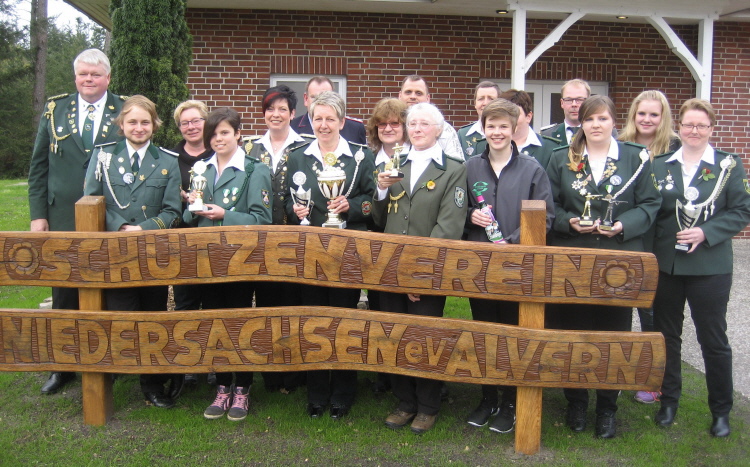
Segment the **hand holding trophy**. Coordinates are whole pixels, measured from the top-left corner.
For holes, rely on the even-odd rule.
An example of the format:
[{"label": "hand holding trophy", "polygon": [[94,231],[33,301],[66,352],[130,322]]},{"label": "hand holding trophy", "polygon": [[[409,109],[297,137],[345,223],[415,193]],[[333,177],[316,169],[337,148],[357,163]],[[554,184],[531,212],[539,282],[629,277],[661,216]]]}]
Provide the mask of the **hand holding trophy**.
[{"label": "hand holding trophy", "polygon": [[204,211],[206,208],[203,202],[203,193],[207,184],[207,180],[203,175],[207,169],[207,164],[202,160],[196,161],[191,171],[191,182],[190,180],[191,189],[195,194],[195,200],[188,208],[190,212]]},{"label": "hand holding trophy", "polygon": [[394,154],[389,163],[387,163],[385,169],[389,171],[389,178],[401,179],[404,178],[404,173],[400,172],[399,168],[401,164],[401,151],[403,150],[403,146],[397,144],[394,148]]}]

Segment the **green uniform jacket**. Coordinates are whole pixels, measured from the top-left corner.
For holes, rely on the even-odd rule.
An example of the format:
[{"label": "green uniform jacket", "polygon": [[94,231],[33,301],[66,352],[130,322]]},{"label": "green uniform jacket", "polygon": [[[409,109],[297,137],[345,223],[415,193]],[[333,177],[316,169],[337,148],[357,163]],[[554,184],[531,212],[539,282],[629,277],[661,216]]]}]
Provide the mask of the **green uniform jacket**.
[{"label": "green uniform jacket", "polygon": [[486,138],[479,133],[473,133],[469,136],[466,136],[468,132],[475,123],[471,123],[460,128],[457,132],[458,136],[465,159],[482,154],[487,146]]},{"label": "green uniform jacket", "polygon": [[[577,180],[576,173],[568,167],[568,146],[554,149],[547,171],[551,183],[556,215],[553,225],[552,245],[557,246],[600,248],[634,251],[644,251],[643,236],[654,222],[661,202],[661,196],[651,180],[650,162],[646,162],[639,175],[625,191],[616,200],[626,202],[614,206],[612,220],[621,222],[623,226],[622,234],[611,237],[595,234],[579,234],[570,227],[570,219],[581,216],[587,199],[571,186]],[[631,178],[641,164],[639,154],[644,147],[634,143],[618,142],[619,160],[615,161],[616,171],[608,177],[603,177],[598,186],[591,180],[586,187],[589,193],[602,195],[602,198],[591,200],[591,217],[604,219],[608,204],[603,198],[608,193],[605,186],[612,185],[612,194],[617,193]],[[619,176],[622,182],[615,187],[611,182],[613,176]],[[584,168],[586,174],[592,173],[587,161]]]},{"label": "green uniform jacket", "polygon": [[[47,101],[44,113],[41,118],[31,159],[28,184],[30,215],[31,220],[40,219],[47,219],[51,231],[75,231],[75,204],[83,195],[84,180],[91,156],[84,149],[78,125],[78,94],[53,97]],[[108,92],[104,111],[98,132],[95,138],[95,145],[118,141],[122,139],[114,122],[119,113],[125,98]],[[55,136],[64,139],[56,141]]]},{"label": "green uniform jacket", "polygon": [[[462,163],[450,158],[444,153],[442,163],[438,164],[433,160],[427,167],[415,184],[414,193],[410,192],[410,181],[412,165],[404,155],[401,169],[405,177],[391,186],[384,200],[377,202],[377,194],[374,202],[373,215],[375,222],[388,233],[437,238],[461,239],[466,218],[468,201],[466,191],[466,167]],[[398,201],[391,201],[390,196],[397,197],[404,193]],[[387,207],[391,204],[390,213]]]},{"label": "green uniform jacket", "polygon": [[288,223],[285,207],[285,199],[290,196],[288,185],[288,171],[287,162],[289,154],[295,149],[310,142],[310,138],[305,138],[307,143],[302,142],[293,144],[286,148],[285,152],[275,172],[270,171],[272,163],[271,156],[262,144],[256,142],[263,137],[257,137],[244,145],[245,152],[250,156],[262,162],[268,167],[271,180],[273,197],[272,210],[273,225],[284,225]]},{"label": "green uniform jacket", "polygon": [[565,122],[558,124],[554,124],[550,126],[542,128],[540,132],[541,136],[547,136],[557,141],[557,145],[561,147],[568,145],[565,127]]},{"label": "green uniform jacket", "polygon": [[[691,253],[675,250],[676,233],[681,230],[678,226],[676,218],[676,200],[687,203],[683,195],[684,189],[681,164],[677,161],[666,162],[673,153],[662,154],[654,158],[653,169],[654,183],[661,186],[662,202],[656,222],[654,249],[661,271],[675,275],[708,275],[732,273],[733,263],[732,238],[750,223],[750,188],[745,170],[740,157],[716,149],[714,165],[701,161],[690,186],[699,190],[699,196],[692,204],[698,204],[707,200],[715,187],[721,171],[720,162],[730,154],[736,163],[725,186],[715,200],[713,214],[706,217],[701,213],[696,224],[705,234],[706,240]],[[672,177],[674,188],[667,190],[664,181],[669,173]],[[701,174],[704,169],[715,175],[714,179],[703,180]],[[710,215],[710,203],[704,210],[708,209]]]},{"label": "green uniform jacket", "polygon": [[[125,224],[140,226],[144,230],[167,229],[178,226],[182,207],[180,193],[181,178],[176,154],[169,152],[150,144],[141,164],[139,173],[133,182],[127,185],[124,180],[124,174],[132,173],[129,156],[125,141],[121,141],[115,144],[99,147],[94,150],[87,172],[84,195],[104,196],[106,201],[106,227],[108,231],[117,231]],[[96,174],[100,156],[103,160],[109,158],[110,164],[106,171],[109,178],[109,187],[105,173],[101,173],[101,179],[97,180]],[[114,196],[123,207],[118,206]]]},{"label": "green uniform jacket", "polygon": [[[367,230],[367,222],[371,218],[372,200],[376,185],[373,178],[374,166],[374,157],[370,150],[364,146],[349,142],[350,152],[356,156],[357,151],[362,151],[364,156],[358,167],[355,158],[344,155],[339,155],[339,164],[346,174],[347,178],[343,186],[343,194],[347,193],[353,182],[354,186],[348,197],[350,206],[348,212],[339,216],[347,222],[347,229],[360,230]],[[318,172],[322,170],[322,164],[314,156],[305,154],[305,149],[311,144],[318,144],[314,141],[296,148],[289,156],[287,160],[287,166],[289,177],[294,177],[294,173],[301,172],[305,174],[306,180],[302,187],[305,191],[310,189],[314,206],[309,217],[312,226],[321,226],[327,219],[327,200],[323,195],[318,186],[317,177]],[[284,202],[289,224],[298,225],[300,221],[293,211],[293,201],[290,195]],[[288,185],[296,190],[298,186],[291,180]]]},{"label": "green uniform jacket", "polygon": [[533,145],[527,146],[520,152],[523,154],[529,155],[535,158],[544,169],[548,166],[553,150],[559,146],[559,141],[552,137],[536,134],[543,146],[535,146]]},{"label": "green uniform jacket", "polygon": [[270,171],[267,166],[251,156],[245,155],[245,172],[232,167],[225,168],[215,185],[216,168],[212,163],[204,174],[207,180],[207,185],[203,195],[203,202],[217,205],[225,209],[224,220],[212,220],[194,213],[185,208],[183,219],[186,224],[199,227],[243,225],[269,225],[272,221],[272,206],[273,202]]}]

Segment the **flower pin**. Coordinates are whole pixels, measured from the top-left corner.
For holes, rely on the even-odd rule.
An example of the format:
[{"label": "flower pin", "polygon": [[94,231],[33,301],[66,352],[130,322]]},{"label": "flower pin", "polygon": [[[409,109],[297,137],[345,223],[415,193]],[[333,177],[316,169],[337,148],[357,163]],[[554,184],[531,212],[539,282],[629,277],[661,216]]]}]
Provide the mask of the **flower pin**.
[{"label": "flower pin", "polygon": [[711,179],[715,178],[715,176],[711,171],[710,169],[704,168],[701,172],[700,177],[704,180],[702,181],[707,181]]},{"label": "flower pin", "polygon": [[434,189],[436,185],[434,181],[433,180],[429,180],[426,184],[425,187],[426,185],[427,190],[431,190],[430,191]]}]

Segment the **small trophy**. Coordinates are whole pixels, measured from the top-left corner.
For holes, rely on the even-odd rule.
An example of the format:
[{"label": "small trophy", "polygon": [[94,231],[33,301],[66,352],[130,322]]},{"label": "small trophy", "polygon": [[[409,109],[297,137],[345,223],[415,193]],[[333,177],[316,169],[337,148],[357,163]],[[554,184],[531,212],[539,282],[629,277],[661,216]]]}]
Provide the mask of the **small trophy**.
[{"label": "small trophy", "polygon": [[[699,191],[694,187],[687,187],[684,193],[684,196],[687,202],[684,206],[680,200],[676,200],[676,219],[680,231],[694,227],[703,209],[702,207],[697,207],[691,203],[699,197]],[[691,244],[676,243],[674,249],[685,252],[689,251]]]},{"label": "small trophy", "polygon": [[404,174],[399,170],[401,164],[400,160],[401,156],[401,151],[403,150],[403,146],[397,145],[393,148],[394,150],[394,154],[390,161],[391,166],[390,171],[389,178],[397,178],[399,179],[404,178]]},{"label": "small trophy", "polygon": [[[305,190],[302,187],[306,181],[306,176],[303,172],[299,171],[293,175],[292,180],[298,187],[295,193],[294,187],[290,187],[290,194],[295,204],[299,204],[312,210],[314,203],[311,198],[311,189]],[[311,222],[307,216],[300,221],[300,225],[309,226]]]},{"label": "small trophy", "polygon": [[191,171],[191,190],[195,192],[195,200],[188,208],[190,212],[202,211],[207,210],[203,202],[203,193],[207,184],[207,180],[203,175],[207,169],[207,164],[202,160],[196,161]]},{"label": "small trophy", "polygon": [[[327,153],[324,157],[325,167],[318,175],[318,185],[320,190],[324,197],[332,201],[341,195],[346,178],[346,173],[339,167],[335,167],[339,159],[332,153]],[[323,223],[323,227],[344,229],[346,226],[346,221],[340,218],[339,214],[333,212],[333,208],[329,207],[327,220]]]},{"label": "small trophy", "polygon": [[583,227],[589,227],[594,225],[594,221],[591,215],[591,200],[600,198],[602,195],[593,195],[588,192],[585,196],[586,200],[585,202],[583,211],[579,220],[579,225]]},{"label": "small trophy", "polygon": [[605,215],[604,219],[598,228],[603,231],[609,231],[613,230],[613,206],[623,203],[627,203],[627,201],[619,201],[611,197],[606,199],[608,206]]}]

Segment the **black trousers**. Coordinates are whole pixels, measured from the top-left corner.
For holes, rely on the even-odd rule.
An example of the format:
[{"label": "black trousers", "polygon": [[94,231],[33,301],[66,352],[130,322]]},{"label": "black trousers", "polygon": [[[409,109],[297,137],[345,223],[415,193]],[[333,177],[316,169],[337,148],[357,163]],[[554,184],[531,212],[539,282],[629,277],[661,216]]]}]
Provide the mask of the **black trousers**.
[{"label": "black trousers", "polygon": [[727,328],[726,315],[732,281],[732,274],[727,274],[700,276],[687,276],[671,275],[661,271],[654,304],[654,318],[656,330],[663,333],[666,346],[666,365],[662,388],[661,405],[677,407],[682,392],[681,363],[681,337],[684,319],[684,308],[686,300],[689,305],[698,341],[700,345],[705,366],[708,395],[708,405],[713,415],[720,416],[729,414],[733,405],[732,351],[726,333]]},{"label": "black trousers", "polygon": [[[344,406],[352,406],[356,395],[357,372],[353,370],[319,370],[307,372],[308,403],[325,406],[329,404]],[[301,285],[302,305],[325,306],[356,308],[360,293],[359,289],[343,289],[305,285]]]},{"label": "black trousers", "polygon": [[[512,325],[518,325],[518,302],[469,298],[469,301],[472,313],[473,320]],[[517,390],[516,386],[508,386],[482,385],[482,390],[483,398],[494,406],[498,406],[498,389],[502,390],[502,398],[504,402],[509,402],[515,404]]]},{"label": "black trousers", "polygon": [[[428,415],[436,415],[439,411],[441,403],[441,392],[442,382],[437,380],[399,375],[392,375],[392,392],[399,400],[399,409],[409,413],[422,413]],[[420,295],[420,301],[412,302],[406,294],[382,293],[380,298],[383,311],[397,313],[439,317],[443,315],[446,298],[441,296]]]},{"label": "black trousers", "polygon": [[[617,331],[630,331],[632,327],[632,308],[597,305],[573,305],[561,304],[548,307],[548,327],[555,329],[574,330]],[[600,415],[606,412],[617,412],[617,406],[618,390],[605,390],[597,389],[596,394],[596,414]],[[587,389],[565,388],[564,393],[569,405],[582,408],[588,407],[589,394]]]},{"label": "black trousers", "polygon": [[[168,290],[168,286],[152,286],[148,287],[136,287],[117,289],[109,289],[105,290],[105,297],[107,309],[111,311],[165,311],[167,307]],[[141,389],[144,393],[149,392],[163,393],[164,385],[169,379],[171,375],[165,374],[142,374],[140,378]]]}]

